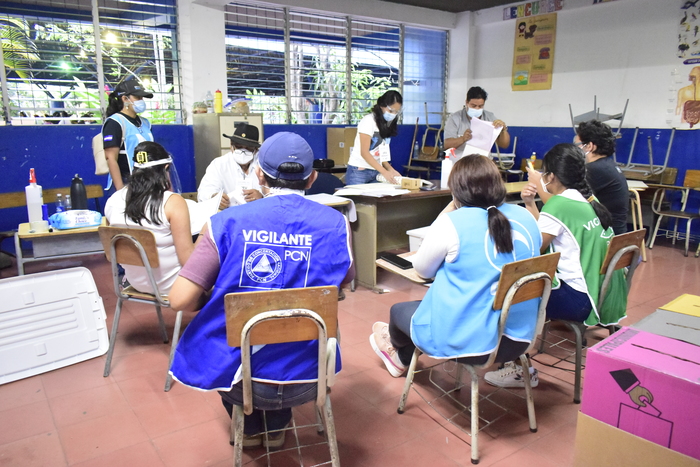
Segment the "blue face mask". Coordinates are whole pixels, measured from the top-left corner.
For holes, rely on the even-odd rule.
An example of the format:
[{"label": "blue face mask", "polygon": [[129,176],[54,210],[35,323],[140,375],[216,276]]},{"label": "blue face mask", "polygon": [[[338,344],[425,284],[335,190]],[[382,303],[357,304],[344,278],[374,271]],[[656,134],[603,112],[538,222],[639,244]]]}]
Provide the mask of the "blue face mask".
[{"label": "blue face mask", "polygon": [[479,109],[467,108],[467,113],[469,117],[474,118],[480,118],[483,113],[483,109]]},{"label": "blue face mask", "polygon": [[134,110],[137,114],[140,113],[144,112],[146,109],[146,102],[143,100],[139,100],[134,102],[132,100],[132,105]]},{"label": "blue face mask", "polygon": [[383,116],[385,120],[385,121],[389,122],[393,121],[396,117],[396,114],[385,112],[384,114],[383,112]]}]

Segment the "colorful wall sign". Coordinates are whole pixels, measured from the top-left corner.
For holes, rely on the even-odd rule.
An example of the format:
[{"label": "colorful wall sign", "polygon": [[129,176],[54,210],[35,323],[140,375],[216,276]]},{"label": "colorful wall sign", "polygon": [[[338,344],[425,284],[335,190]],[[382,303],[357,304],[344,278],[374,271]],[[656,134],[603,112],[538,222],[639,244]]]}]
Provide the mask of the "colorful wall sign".
[{"label": "colorful wall sign", "polygon": [[551,12],[550,14],[520,19],[515,22],[516,28],[513,64],[512,91],[546,90],[551,89],[552,81],[557,14]]},{"label": "colorful wall sign", "polygon": [[507,20],[517,18],[527,17],[550,13],[561,10],[563,5],[563,0],[541,0],[524,3],[516,6],[503,8],[503,20]]}]

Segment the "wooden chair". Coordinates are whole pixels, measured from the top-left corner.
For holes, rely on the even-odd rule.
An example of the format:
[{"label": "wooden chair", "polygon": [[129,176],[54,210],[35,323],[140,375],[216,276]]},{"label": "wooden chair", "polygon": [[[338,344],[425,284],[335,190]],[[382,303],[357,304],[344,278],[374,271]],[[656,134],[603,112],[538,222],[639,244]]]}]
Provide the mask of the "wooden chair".
[{"label": "wooden chair", "polygon": [[[337,286],[316,287],[226,294],[225,302],[227,342],[232,347],[241,347],[243,406],[234,406],[231,428],[231,440],[235,446],[234,465],[241,466],[244,425],[244,414],[251,415],[253,408],[251,361],[251,346],[257,345],[304,341],[318,339],[318,389],[315,401],[317,418],[323,421],[314,425],[321,434],[325,426],[330,452],[332,466],[340,466],[332,409],[328,394],[335,378],[338,297]],[[296,430],[303,427],[294,426],[288,430]]]},{"label": "wooden chair", "polygon": [[[693,221],[700,218],[700,212],[690,212],[686,211],[687,202],[691,191],[700,189],[700,170],[687,170],[682,186],[664,185],[650,185],[657,188],[652,201],[651,207],[657,218],[654,230],[649,240],[648,248],[652,250],[662,219],[665,217],[675,219],[673,233],[671,236],[673,245],[678,240],[685,236],[685,247],[684,256],[688,256],[691,225]],[[671,205],[673,201],[666,199],[666,192],[681,193],[681,197],[680,202],[681,206],[680,210],[674,210]],[[685,234],[678,232],[678,222],[681,218],[687,221],[686,230]],[[700,245],[699,243],[695,256],[700,256]]]},{"label": "wooden chair", "polygon": [[[597,307],[601,309],[607,294],[613,273],[621,268],[629,268],[626,275],[627,294],[631,286],[631,282],[638,264],[642,246],[646,233],[646,229],[642,229],[612,237],[599,273],[604,276],[599,296]],[[574,403],[580,403],[581,397],[581,386],[582,356],[584,344],[584,337],[587,327],[584,323],[565,320],[553,320],[563,323],[575,333],[575,362]],[[551,320],[545,324],[542,334],[538,353],[542,353]],[[610,334],[614,333],[619,327],[611,324],[608,328]],[[565,358],[559,360],[555,365],[565,360]],[[559,346],[560,342],[553,346]]]},{"label": "wooden chair", "polygon": [[[501,310],[496,349],[490,355],[457,359],[458,371],[464,366],[471,375],[471,462],[476,465],[479,461],[478,448],[479,414],[479,391],[477,369],[487,368],[497,362],[502,363],[519,359],[523,367],[530,430],[536,433],[537,427],[530,382],[529,363],[526,354],[533,346],[544,323],[547,302],[550,294],[552,278],[561,254],[554,253],[515,262],[505,265],[502,270],[493,305],[493,310]],[[502,338],[512,305],[541,296],[541,298],[533,334],[530,343],[524,342],[502,347]],[[416,370],[417,362],[422,352],[416,348],[409,366],[406,380],[397,411],[400,414],[404,413],[405,404],[416,373],[427,370]],[[457,386],[454,390],[461,388],[461,371],[457,377]],[[445,395],[450,394],[440,387]]]},{"label": "wooden chair", "polygon": [[[162,315],[161,307],[171,308],[167,296],[161,294],[153,274],[153,269],[159,267],[159,258],[154,234],[148,230],[137,228],[125,228],[106,226],[101,226],[98,231],[107,259],[111,262],[114,286],[117,302],[110,338],[110,342],[103,376],[106,377],[110,374],[112,358],[116,341],[122,304],[125,300],[151,304],[155,306],[159,322],[163,342],[167,344],[169,340]],[[118,264],[144,267],[152,287],[157,293],[150,294],[137,291],[132,286],[122,287],[119,281]],[[182,311],[177,311],[174,328],[164,391],[169,391],[172,384],[172,377],[169,373],[176,347],[179,339],[182,317]]]}]

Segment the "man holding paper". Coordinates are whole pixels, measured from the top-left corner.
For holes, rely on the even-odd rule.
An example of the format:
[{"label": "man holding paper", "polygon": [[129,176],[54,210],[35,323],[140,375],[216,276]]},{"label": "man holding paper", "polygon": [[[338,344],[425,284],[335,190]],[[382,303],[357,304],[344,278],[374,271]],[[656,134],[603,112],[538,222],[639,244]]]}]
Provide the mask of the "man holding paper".
[{"label": "man holding paper", "polygon": [[222,211],[232,205],[241,205],[254,200],[262,198],[260,187],[255,171],[257,165],[257,153],[260,146],[259,139],[259,128],[244,122],[237,125],[233,135],[223,135],[231,140],[231,151],[223,156],[215,158],[207,168],[206,172],[201,181],[198,190],[198,201],[205,201],[223,192],[219,206]]},{"label": "man holding paper", "polygon": [[[458,112],[452,114],[447,120],[444,133],[445,138],[444,145],[444,149],[456,148],[456,153],[461,156],[467,144],[473,137],[473,129],[472,127],[473,119],[477,119],[483,122],[491,122],[493,126],[496,130],[501,129],[495,140],[496,144],[502,148],[507,148],[510,144],[510,136],[507,130],[507,127],[503,121],[496,118],[494,114],[483,109],[487,98],[487,92],[480,87],[471,87],[468,91],[466,99],[466,104],[464,108]],[[486,152],[490,152],[490,145]]]}]

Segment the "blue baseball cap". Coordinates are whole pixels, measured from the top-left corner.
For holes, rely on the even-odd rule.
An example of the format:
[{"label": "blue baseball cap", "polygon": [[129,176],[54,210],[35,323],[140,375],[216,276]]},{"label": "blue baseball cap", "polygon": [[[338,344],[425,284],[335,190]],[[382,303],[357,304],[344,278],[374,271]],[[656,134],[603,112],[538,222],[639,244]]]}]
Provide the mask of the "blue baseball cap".
[{"label": "blue baseball cap", "polygon": [[[313,169],[313,162],[314,158],[312,149],[304,138],[294,133],[288,132],[279,132],[264,141],[259,150],[258,161],[263,172],[273,179],[296,180],[303,180],[309,177]],[[299,164],[303,167],[303,171],[293,173],[280,171],[279,168],[284,162],[295,162]]]}]

